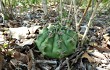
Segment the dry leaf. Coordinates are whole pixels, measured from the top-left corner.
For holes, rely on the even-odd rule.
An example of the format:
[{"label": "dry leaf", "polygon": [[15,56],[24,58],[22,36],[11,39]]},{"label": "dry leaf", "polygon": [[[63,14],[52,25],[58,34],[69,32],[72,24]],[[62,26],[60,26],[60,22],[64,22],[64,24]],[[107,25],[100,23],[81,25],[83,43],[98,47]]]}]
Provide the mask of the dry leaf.
[{"label": "dry leaf", "polygon": [[26,27],[21,27],[17,28],[9,28],[10,33],[12,36],[12,38],[18,39],[18,40],[22,38],[26,38],[29,33],[28,28]]},{"label": "dry leaf", "polygon": [[16,51],[15,52],[13,55],[14,58],[25,63],[27,63],[29,60],[27,55]]},{"label": "dry leaf", "polygon": [[110,70],[110,64],[108,64],[106,68],[109,70]]},{"label": "dry leaf", "polygon": [[104,68],[98,67],[96,67],[96,70],[109,70]]},{"label": "dry leaf", "polygon": [[89,55],[88,54],[86,51],[82,56],[82,58],[87,58],[90,63],[93,62],[95,62],[93,58]]},{"label": "dry leaf", "polygon": [[42,26],[35,26],[28,28],[30,33],[33,34],[37,31],[36,30],[40,28]]},{"label": "dry leaf", "polygon": [[4,35],[0,35],[0,44],[3,44],[5,40]]},{"label": "dry leaf", "polygon": [[100,46],[99,48],[97,42],[90,42],[89,45],[91,45],[91,46],[99,51],[103,51],[101,52],[105,51],[106,52],[110,51],[110,49],[107,48],[105,44],[104,43],[102,49]]},{"label": "dry leaf", "polygon": [[29,28],[25,27],[13,28],[9,28],[10,34],[13,36],[11,37],[19,40],[21,39],[28,38],[26,37],[30,34],[28,33],[33,34],[37,31],[36,30],[40,28],[42,26],[34,26]]},{"label": "dry leaf", "polygon": [[103,59],[107,59],[103,54],[96,50],[93,52],[91,52],[91,54],[98,58]]},{"label": "dry leaf", "polygon": [[109,38],[108,34],[104,34],[103,36],[105,40],[108,40],[110,37]]},{"label": "dry leaf", "polygon": [[34,41],[34,39],[22,39],[22,42],[20,43],[16,43],[20,46],[31,45]]},{"label": "dry leaf", "polygon": [[110,41],[107,41],[107,46],[110,50]]}]

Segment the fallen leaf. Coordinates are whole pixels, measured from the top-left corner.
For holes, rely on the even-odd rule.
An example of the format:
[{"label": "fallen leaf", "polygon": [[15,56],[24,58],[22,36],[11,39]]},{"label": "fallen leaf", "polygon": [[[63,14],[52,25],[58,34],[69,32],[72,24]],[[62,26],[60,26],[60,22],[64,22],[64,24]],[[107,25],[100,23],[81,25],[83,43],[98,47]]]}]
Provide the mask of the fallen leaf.
[{"label": "fallen leaf", "polygon": [[19,52],[18,51],[14,51],[16,52],[13,54],[13,57],[19,61],[21,61],[25,63],[27,63],[29,60],[27,55]]},{"label": "fallen leaf", "polygon": [[110,49],[110,41],[108,39],[107,44],[107,48]]},{"label": "fallen leaf", "polygon": [[103,36],[106,41],[110,39],[108,32],[107,34],[104,34]]},{"label": "fallen leaf", "polygon": [[93,58],[89,55],[88,54],[86,51],[82,56],[81,58],[87,58],[90,63],[95,62]]},{"label": "fallen leaf", "polygon": [[26,28],[28,27],[23,27],[13,28],[9,28],[10,33],[13,39],[14,38],[20,40],[21,39],[28,38],[26,37],[30,34],[34,34],[36,31],[37,30],[42,26],[32,26],[34,27]]},{"label": "fallen leaf", "polygon": [[3,32],[0,32],[0,44],[3,44],[5,40],[5,39],[4,35],[3,34],[2,36]]},{"label": "fallen leaf", "polygon": [[95,51],[90,53],[91,54],[96,57],[100,59],[107,59],[103,54],[96,50]]},{"label": "fallen leaf", "polygon": [[110,70],[110,64],[108,64],[106,68],[109,70]]},{"label": "fallen leaf", "polygon": [[26,38],[27,36],[27,34],[29,34],[28,28],[26,27],[21,27],[17,28],[9,28],[10,34],[13,36],[11,37],[19,40],[22,38]]},{"label": "fallen leaf", "polygon": [[22,39],[22,42],[20,44],[18,41],[17,45],[21,46],[30,45],[34,42],[34,39]]},{"label": "fallen leaf", "polygon": [[30,33],[33,34],[37,31],[36,30],[40,28],[42,26],[35,26],[28,28]]},{"label": "fallen leaf", "polygon": [[102,48],[97,46],[99,45],[95,42],[90,42],[89,46],[90,44],[91,46],[99,51],[100,51],[104,52],[102,51],[109,52],[110,50],[110,49],[106,48],[106,45],[105,47],[103,43],[104,48],[103,46]]},{"label": "fallen leaf", "polygon": [[104,68],[98,67],[96,67],[96,70],[109,70]]}]

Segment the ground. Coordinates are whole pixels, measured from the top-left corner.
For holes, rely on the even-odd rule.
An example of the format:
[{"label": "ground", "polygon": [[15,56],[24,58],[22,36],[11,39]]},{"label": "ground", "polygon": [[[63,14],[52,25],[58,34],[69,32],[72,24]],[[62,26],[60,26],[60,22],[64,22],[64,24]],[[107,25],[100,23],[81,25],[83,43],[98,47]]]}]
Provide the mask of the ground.
[{"label": "ground", "polygon": [[[5,20],[4,19],[4,24],[1,20],[0,37],[1,50],[0,57],[0,70],[6,70],[4,69],[13,70],[55,70],[109,70],[110,68],[110,59],[109,61],[110,55],[109,56],[110,50],[110,40],[109,42],[110,36],[110,26],[109,28],[110,22],[110,13],[107,11],[103,12],[97,12],[95,16],[89,31],[87,35],[86,40],[82,46],[80,44],[81,40],[79,34],[79,38],[77,46],[76,51],[74,52],[70,55],[64,58],[58,59],[50,58],[42,55],[41,53],[36,46],[34,42],[34,40],[36,40],[40,30],[41,30],[46,26],[50,24],[54,23],[60,20],[58,12],[51,9],[49,11],[47,15],[44,15],[43,11],[40,9],[35,10],[37,11],[24,12],[23,15],[15,16],[15,19]],[[74,20],[73,18],[70,22],[68,21],[65,22],[66,19],[67,20],[66,14],[68,14],[65,11],[64,16],[65,18],[62,20],[64,20],[63,22],[65,26],[73,26],[70,28],[75,28]],[[86,15],[84,20],[79,32],[81,33],[81,37],[83,35],[85,30],[87,26],[86,25],[88,22],[87,16]],[[82,12],[80,12],[79,15],[81,15],[77,18],[81,19],[79,18],[82,16]],[[72,18],[72,14],[70,14],[70,19]]]}]

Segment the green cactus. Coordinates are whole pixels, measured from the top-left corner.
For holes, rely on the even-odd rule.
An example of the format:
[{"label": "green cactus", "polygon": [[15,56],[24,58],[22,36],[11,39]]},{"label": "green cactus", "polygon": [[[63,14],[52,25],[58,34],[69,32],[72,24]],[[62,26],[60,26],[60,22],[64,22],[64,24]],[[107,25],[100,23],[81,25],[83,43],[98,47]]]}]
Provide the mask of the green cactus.
[{"label": "green cactus", "polygon": [[71,54],[74,52],[77,44],[78,36],[76,32],[67,28],[63,26],[57,25],[59,26],[55,25],[53,25],[49,28],[45,27],[41,33],[40,33],[38,37],[35,41],[36,44],[38,48],[41,52],[43,55],[53,58],[62,58]]}]

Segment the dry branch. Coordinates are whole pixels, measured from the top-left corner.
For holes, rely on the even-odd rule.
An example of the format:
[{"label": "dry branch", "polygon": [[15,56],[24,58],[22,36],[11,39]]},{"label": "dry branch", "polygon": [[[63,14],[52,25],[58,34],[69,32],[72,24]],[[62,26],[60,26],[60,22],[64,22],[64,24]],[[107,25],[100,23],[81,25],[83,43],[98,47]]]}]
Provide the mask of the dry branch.
[{"label": "dry branch", "polygon": [[81,44],[82,46],[85,40],[85,38],[89,30],[90,26],[92,23],[92,21],[94,17],[98,7],[101,1],[97,1],[94,9],[90,18],[88,23],[84,34],[81,42]]},{"label": "dry branch", "polygon": [[78,26],[79,28],[81,24],[84,18],[84,17],[86,14],[91,4],[92,0],[89,0],[87,7],[84,11],[83,15],[79,22]]}]

